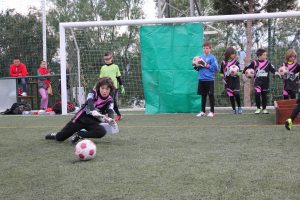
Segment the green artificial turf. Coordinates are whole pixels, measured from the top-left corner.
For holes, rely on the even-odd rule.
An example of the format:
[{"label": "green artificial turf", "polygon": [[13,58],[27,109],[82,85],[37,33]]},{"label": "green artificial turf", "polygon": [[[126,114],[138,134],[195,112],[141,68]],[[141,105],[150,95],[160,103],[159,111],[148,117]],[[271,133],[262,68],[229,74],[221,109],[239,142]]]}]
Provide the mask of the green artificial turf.
[{"label": "green artificial turf", "polygon": [[300,199],[300,126],[293,126],[292,131],[286,131],[283,125],[274,125],[275,119],[274,114],[264,115],[245,114],[241,115],[220,114],[213,118],[198,118],[193,114],[186,114],[144,115],[140,113],[124,113],[124,118],[119,124],[120,133],[116,135],[108,135],[101,139],[94,139],[97,146],[97,153],[96,158],[90,161],[77,161],[74,155],[74,147],[67,142],[46,141],[44,137],[46,133],[57,131],[68,122],[71,116],[0,116],[0,199],[10,200],[23,199],[66,199],[139,200],[177,199],[182,200],[215,199],[242,200],[240,199],[259,200],[270,199],[275,200]]}]

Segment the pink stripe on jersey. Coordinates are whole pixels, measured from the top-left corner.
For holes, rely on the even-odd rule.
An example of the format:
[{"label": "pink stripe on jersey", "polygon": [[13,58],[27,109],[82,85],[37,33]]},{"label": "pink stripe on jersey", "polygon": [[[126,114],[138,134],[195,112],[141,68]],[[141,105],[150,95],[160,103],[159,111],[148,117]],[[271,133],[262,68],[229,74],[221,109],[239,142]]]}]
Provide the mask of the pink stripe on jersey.
[{"label": "pink stripe on jersey", "polygon": [[226,73],[229,69],[230,66],[236,64],[237,60],[231,60],[233,61],[229,61],[227,62],[223,61],[224,63],[225,64],[227,65],[224,67],[224,73]]},{"label": "pink stripe on jersey", "polygon": [[74,124],[76,121],[81,115],[85,110],[83,109],[77,113],[76,114],[76,115],[72,121]]},{"label": "pink stripe on jersey", "polygon": [[234,96],[234,91],[229,88],[226,88],[227,92],[227,94],[230,98],[230,96]]},{"label": "pink stripe on jersey", "polygon": [[267,65],[268,67],[269,62],[270,61],[266,60],[262,62],[257,61],[256,63],[257,67],[257,69],[262,70],[266,69]]},{"label": "pink stripe on jersey", "polygon": [[293,72],[296,68],[298,64],[297,62],[292,64],[286,64],[288,63],[285,64],[287,67],[289,71],[289,72]]},{"label": "pink stripe on jersey", "polygon": [[256,86],[255,89],[256,93],[261,93],[261,87],[260,86]]}]

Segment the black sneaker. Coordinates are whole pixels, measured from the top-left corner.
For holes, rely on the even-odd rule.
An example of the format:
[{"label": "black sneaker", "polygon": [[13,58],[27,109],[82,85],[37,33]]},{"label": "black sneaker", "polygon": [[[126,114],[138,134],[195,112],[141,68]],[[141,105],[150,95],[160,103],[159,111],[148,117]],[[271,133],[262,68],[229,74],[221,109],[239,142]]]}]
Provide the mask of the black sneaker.
[{"label": "black sneaker", "polygon": [[55,140],[56,138],[56,134],[58,133],[48,133],[45,137],[45,139],[51,140]]},{"label": "black sneaker", "polygon": [[71,138],[71,144],[76,145],[80,139],[81,139],[83,138],[77,135],[79,134],[75,133]]}]

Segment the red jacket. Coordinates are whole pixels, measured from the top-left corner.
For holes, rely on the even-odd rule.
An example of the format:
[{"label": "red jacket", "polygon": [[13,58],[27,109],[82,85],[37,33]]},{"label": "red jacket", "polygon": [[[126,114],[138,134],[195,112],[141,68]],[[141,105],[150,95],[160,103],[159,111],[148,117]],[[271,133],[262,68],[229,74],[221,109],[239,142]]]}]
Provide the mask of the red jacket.
[{"label": "red jacket", "polygon": [[26,67],[27,66],[22,63],[20,63],[19,66],[16,66],[13,64],[10,65],[10,76],[13,77],[17,77],[28,76],[28,72]]},{"label": "red jacket", "polygon": [[[38,70],[39,74],[41,75],[45,75],[49,74],[49,73],[48,69],[47,69],[43,67],[39,67]],[[51,83],[49,79],[46,79],[42,81],[47,85],[45,86],[49,87],[50,83]]]}]

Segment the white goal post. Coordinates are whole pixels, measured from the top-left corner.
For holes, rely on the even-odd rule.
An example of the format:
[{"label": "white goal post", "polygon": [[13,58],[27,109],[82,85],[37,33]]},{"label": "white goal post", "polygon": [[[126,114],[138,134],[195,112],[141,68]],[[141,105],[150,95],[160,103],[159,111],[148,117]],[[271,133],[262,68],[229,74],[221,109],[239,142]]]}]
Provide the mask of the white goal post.
[{"label": "white goal post", "polygon": [[[110,26],[133,25],[158,24],[176,24],[180,23],[203,22],[230,21],[239,20],[253,20],[258,19],[279,18],[296,17],[300,17],[300,11],[291,11],[287,12],[264,13],[246,14],[229,15],[207,16],[192,17],[174,18],[166,18],[148,19],[126,20],[97,21],[75,22],[64,22],[59,24],[60,38],[60,61],[61,83],[61,93],[62,111],[62,115],[67,115],[67,92],[66,69],[66,34],[65,36],[66,29],[77,28],[89,27],[104,26]],[[80,83],[80,75],[78,78]],[[80,74],[80,72],[77,73]]]}]

